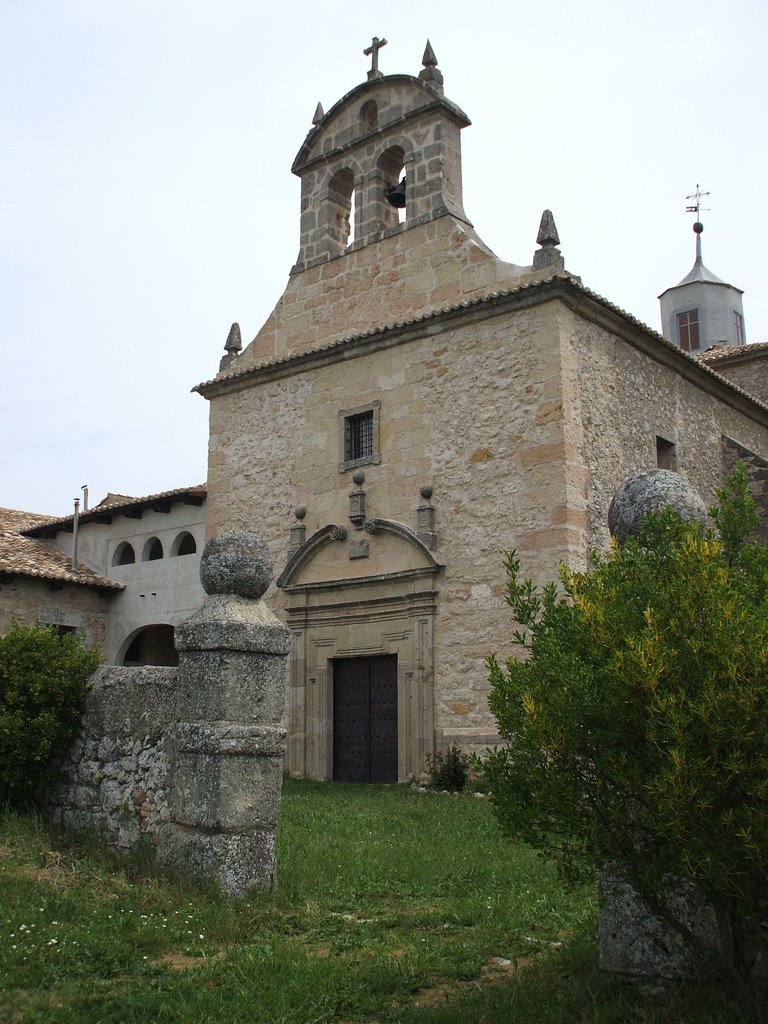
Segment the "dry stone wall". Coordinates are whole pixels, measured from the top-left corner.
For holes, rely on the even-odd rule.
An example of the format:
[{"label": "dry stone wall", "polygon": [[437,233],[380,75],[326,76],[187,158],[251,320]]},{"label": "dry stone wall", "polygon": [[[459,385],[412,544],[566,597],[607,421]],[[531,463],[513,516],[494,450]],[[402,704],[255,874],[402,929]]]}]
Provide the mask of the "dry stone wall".
[{"label": "dry stone wall", "polygon": [[170,819],[167,796],[168,755],[165,741],[175,720],[177,669],[101,667],[93,677],[78,737],[60,764],[66,780],[55,787],[47,800],[53,820],[70,827],[93,829],[102,834],[108,843],[123,848],[132,848],[145,836],[156,846],[163,829]]}]

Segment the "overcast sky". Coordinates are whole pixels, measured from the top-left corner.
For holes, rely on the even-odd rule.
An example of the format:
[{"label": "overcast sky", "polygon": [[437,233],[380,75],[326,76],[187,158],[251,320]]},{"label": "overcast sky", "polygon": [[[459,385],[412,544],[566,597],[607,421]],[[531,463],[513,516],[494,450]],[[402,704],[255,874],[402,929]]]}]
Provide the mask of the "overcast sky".
[{"label": "overcast sky", "polygon": [[465,210],[481,237],[506,261],[530,264],[542,209],[554,211],[567,267],[594,290],[658,330],[658,293],[683,278],[694,262],[694,237],[684,198],[699,183],[711,193],[704,214],[704,263],[723,279],[743,289],[747,341],[768,341],[768,300],[762,224],[767,157],[765,62],[768,10],[765,0],[720,2],[565,0],[523,4],[485,0],[403,4],[230,0],[0,0],[0,261],[1,399],[3,467],[0,505],[64,515],[86,482],[94,503],[110,490],[139,495],[202,482],[206,477],[207,403],[189,389],[215,375],[231,322],[240,321],[244,342],[252,339],[280,296],[298,251],[299,181],[289,172],[319,99],[327,109],[364,79],[369,63],[361,52],[375,34],[389,40],[379,59],[383,73],[419,73],[425,41],[429,36],[445,78],[445,95],[464,109],[474,124],[463,132]]}]

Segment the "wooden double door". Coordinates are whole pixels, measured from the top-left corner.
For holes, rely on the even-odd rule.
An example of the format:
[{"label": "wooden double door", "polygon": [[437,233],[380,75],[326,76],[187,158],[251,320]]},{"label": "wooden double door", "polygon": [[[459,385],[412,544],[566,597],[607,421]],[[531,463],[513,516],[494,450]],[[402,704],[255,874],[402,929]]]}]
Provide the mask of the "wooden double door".
[{"label": "wooden double door", "polygon": [[397,655],[380,656],[333,659],[333,778],[338,781],[384,783],[398,782],[398,736]]}]

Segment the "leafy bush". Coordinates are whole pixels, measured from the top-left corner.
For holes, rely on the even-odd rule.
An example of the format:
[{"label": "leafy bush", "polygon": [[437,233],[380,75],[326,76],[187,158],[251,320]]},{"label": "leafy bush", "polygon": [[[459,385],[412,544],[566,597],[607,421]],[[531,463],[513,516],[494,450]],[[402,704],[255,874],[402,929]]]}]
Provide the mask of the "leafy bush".
[{"label": "leafy bush", "polygon": [[469,766],[469,758],[456,745],[452,745],[444,752],[438,750],[433,757],[427,753],[426,760],[426,769],[429,776],[430,785],[440,790],[459,791],[463,790],[466,783]]},{"label": "leafy bush", "polygon": [[[553,857],[566,878],[576,879],[614,863],[647,903],[701,952],[720,957],[720,968],[755,1020],[762,1020],[752,969],[756,950],[765,942],[768,892],[768,549],[750,540],[756,521],[743,466],[719,493],[719,508],[712,512],[722,540],[694,524],[682,523],[670,509],[647,520],[638,538],[594,561],[591,573],[560,568],[561,597],[554,582],[540,590],[519,575],[520,564],[514,552],[507,557],[507,601],[521,627],[512,637],[526,660],[509,659],[505,668],[490,657],[491,706],[509,746],[490,753],[482,768],[500,823],[510,837],[523,839]],[[703,949],[660,897],[670,878],[688,878],[717,912],[723,953]]]},{"label": "leafy bush", "polygon": [[100,657],[98,651],[86,649],[75,634],[59,635],[53,626],[25,626],[16,624],[0,640],[0,794],[6,801],[17,802],[29,798],[39,786],[52,780],[54,774],[49,762],[51,754],[74,737],[88,686],[88,679],[99,663]]}]

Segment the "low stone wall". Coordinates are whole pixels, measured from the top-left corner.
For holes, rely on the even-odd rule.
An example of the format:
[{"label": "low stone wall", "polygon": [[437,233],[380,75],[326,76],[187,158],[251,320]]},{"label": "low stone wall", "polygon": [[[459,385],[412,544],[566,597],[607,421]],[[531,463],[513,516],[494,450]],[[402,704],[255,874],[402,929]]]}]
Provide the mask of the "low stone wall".
[{"label": "low stone wall", "polygon": [[176,720],[177,669],[151,667],[129,668],[109,666],[101,668],[94,674],[78,737],[59,766],[66,780],[54,787],[46,802],[50,816],[57,823],[74,828],[96,830],[109,844],[130,849],[144,837],[157,845],[161,831],[170,819],[166,790],[169,760],[165,741]]},{"label": "low stone wall", "polygon": [[94,674],[79,735],[60,763],[63,779],[46,800],[53,819],[67,826],[99,831],[108,843],[129,849],[146,838],[156,847],[159,861],[180,872],[215,881],[230,895],[241,897],[254,887],[272,888],[275,874],[275,837],[280,805],[285,734],[282,723],[285,695],[285,670],[291,635],[261,601],[273,575],[266,544],[255,533],[224,533],[208,542],[200,562],[201,581],[208,595],[205,605],[176,629],[175,640],[179,655],[179,668],[102,668]]}]

